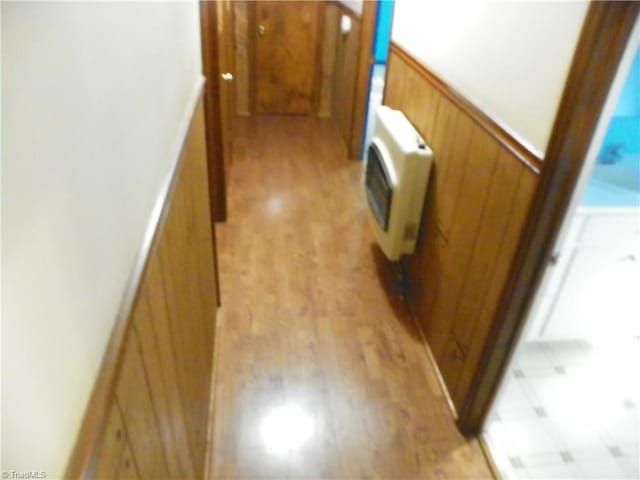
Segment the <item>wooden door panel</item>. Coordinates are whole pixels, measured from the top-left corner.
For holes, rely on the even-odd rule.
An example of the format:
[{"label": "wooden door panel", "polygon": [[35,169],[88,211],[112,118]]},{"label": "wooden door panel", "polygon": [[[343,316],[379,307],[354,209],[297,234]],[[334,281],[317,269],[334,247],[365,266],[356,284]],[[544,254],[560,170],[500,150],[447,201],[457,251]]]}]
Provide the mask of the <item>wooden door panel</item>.
[{"label": "wooden door panel", "polygon": [[150,479],[163,478],[171,478],[166,461],[165,454],[161,438],[161,430],[158,425],[152,395],[148,387],[148,381],[140,351],[138,335],[133,328],[129,333],[127,340],[116,394],[119,407],[123,417],[123,422],[126,427],[127,436],[133,455],[137,460],[139,471],[142,477]]},{"label": "wooden door panel", "polygon": [[120,412],[116,403],[114,403],[111,408],[104,435],[103,442],[98,454],[95,468],[93,478],[97,480],[110,480],[116,477],[119,463],[126,441],[126,436],[122,418]]},{"label": "wooden door panel", "polygon": [[136,465],[134,456],[129,445],[125,445],[125,448],[120,459],[117,475],[117,480],[137,480],[141,478]]},{"label": "wooden door panel", "polygon": [[319,13],[320,2],[300,1],[261,1],[255,3],[255,31],[251,33],[255,46],[255,67],[256,111],[262,113],[314,114],[317,70]]}]

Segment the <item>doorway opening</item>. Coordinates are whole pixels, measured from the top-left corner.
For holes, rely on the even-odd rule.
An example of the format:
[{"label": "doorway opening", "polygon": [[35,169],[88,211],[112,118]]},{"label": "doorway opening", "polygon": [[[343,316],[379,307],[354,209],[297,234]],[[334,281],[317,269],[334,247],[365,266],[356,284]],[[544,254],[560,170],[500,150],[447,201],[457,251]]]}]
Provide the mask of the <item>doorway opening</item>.
[{"label": "doorway opening", "polygon": [[375,123],[375,116],[376,108],[382,104],[389,48],[394,4],[392,0],[379,0],[375,23],[375,28],[372,49],[372,63],[369,75],[369,86],[367,106],[365,118],[365,125],[360,154],[360,159],[364,160],[367,148],[372,139]]},{"label": "doorway opening", "polygon": [[638,22],[621,63],[569,208],[551,261],[484,427],[483,437],[502,476],[507,478],[638,478],[640,386],[640,300],[636,292],[640,281],[640,37]]}]

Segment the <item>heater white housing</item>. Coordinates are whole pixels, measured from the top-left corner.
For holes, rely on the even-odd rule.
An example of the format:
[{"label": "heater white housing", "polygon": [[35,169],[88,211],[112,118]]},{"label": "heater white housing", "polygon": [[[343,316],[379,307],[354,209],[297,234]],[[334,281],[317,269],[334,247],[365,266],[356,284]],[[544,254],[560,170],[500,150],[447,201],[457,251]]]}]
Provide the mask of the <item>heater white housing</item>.
[{"label": "heater white housing", "polygon": [[373,139],[367,149],[364,180],[364,188],[369,207],[368,214],[377,241],[387,258],[393,261],[399,260],[401,255],[414,253],[433,159],[433,153],[402,112],[381,105],[376,112],[376,121]]}]

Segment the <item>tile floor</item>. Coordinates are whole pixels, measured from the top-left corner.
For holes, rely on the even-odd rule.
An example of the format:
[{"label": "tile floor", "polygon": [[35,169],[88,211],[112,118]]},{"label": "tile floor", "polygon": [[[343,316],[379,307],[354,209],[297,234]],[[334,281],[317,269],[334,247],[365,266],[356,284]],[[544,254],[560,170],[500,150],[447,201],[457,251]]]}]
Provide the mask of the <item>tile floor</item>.
[{"label": "tile floor", "polygon": [[612,344],[596,346],[585,341],[525,342],[516,354],[487,424],[484,435],[497,467],[505,479],[567,479],[571,478],[604,479],[640,478],[639,457],[640,367],[640,341],[636,339],[624,339]]}]

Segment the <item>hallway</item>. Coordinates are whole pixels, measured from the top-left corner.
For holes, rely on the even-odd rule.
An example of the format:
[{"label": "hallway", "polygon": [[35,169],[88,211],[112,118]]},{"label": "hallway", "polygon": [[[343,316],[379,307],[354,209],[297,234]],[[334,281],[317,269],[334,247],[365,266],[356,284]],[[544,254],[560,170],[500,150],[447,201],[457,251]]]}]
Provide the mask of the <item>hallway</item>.
[{"label": "hallway", "polygon": [[217,226],[221,292],[224,315],[217,328],[213,446],[209,471],[211,479],[246,478],[396,478],[492,478],[478,442],[467,442],[458,432],[420,337],[401,300],[393,294],[385,261],[373,243],[366,217],[365,203],[359,188],[360,164],[348,161],[346,151],[330,120],[285,116],[241,118],[234,147],[235,158],[228,174],[228,221]]}]

